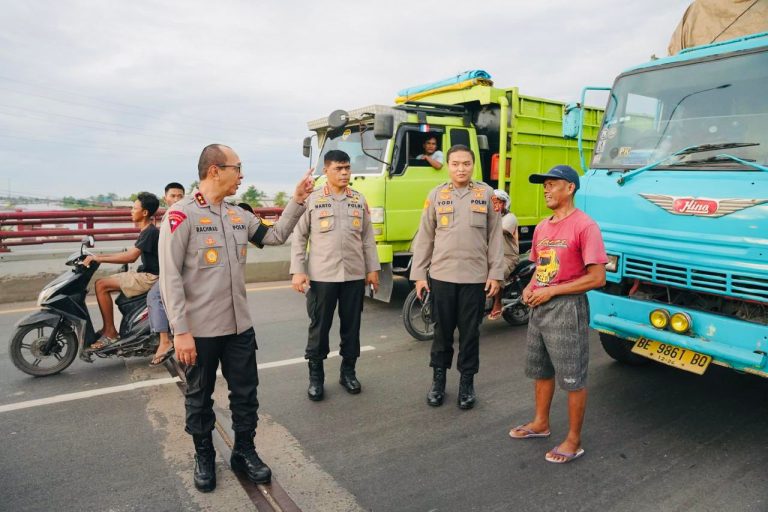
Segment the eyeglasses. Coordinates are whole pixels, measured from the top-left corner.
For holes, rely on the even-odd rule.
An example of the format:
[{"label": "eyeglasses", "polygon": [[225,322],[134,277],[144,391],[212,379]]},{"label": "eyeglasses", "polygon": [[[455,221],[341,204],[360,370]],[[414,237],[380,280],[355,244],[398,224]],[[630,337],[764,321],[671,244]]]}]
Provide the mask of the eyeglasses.
[{"label": "eyeglasses", "polygon": [[222,168],[235,168],[238,173],[242,173],[242,164],[233,165],[221,164],[215,164],[217,167]]}]

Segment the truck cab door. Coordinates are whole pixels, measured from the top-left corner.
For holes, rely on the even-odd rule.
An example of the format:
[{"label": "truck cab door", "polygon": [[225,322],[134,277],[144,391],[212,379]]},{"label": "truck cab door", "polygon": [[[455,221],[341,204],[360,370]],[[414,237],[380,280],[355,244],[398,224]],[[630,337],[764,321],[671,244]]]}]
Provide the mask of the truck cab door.
[{"label": "truck cab door", "polygon": [[404,124],[399,127],[396,137],[396,145],[392,160],[392,168],[386,183],[385,204],[385,218],[386,240],[393,244],[394,252],[408,251],[418,227],[425,200],[430,190],[447,179],[446,166],[437,171],[424,160],[415,159],[423,150],[422,145],[426,137],[435,136],[438,140],[438,150],[445,153],[450,145],[443,126],[429,125],[430,131],[426,133],[421,132],[418,124]]}]

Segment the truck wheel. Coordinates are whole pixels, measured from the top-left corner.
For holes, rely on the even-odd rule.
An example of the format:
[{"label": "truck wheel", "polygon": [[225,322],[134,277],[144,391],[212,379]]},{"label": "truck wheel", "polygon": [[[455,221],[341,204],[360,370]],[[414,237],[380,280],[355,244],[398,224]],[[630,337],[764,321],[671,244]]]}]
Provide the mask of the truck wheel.
[{"label": "truck wheel", "polygon": [[426,341],[431,340],[434,336],[434,323],[431,317],[431,305],[428,301],[425,306],[416,294],[415,287],[409,294],[406,299],[403,306],[403,319],[405,328],[410,335],[417,340],[422,341]]},{"label": "truck wheel", "polygon": [[76,338],[72,330],[68,326],[63,326],[58,334],[53,348],[48,355],[43,352],[45,346],[55,326],[43,322],[22,326],[14,334],[10,343],[9,350],[13,364],[21,371],[33,376],[48,376],[56,374],[67,368],[74,360],[77,354],[78,347]]},{"label": "truck wheel", "polygon": [[601,343],[607,354],[615,360],[622,363],[635,366],[643,365],[648,363],[649,359],[631,352],[632,342],[612,335],[600,332],[599,335]]}]

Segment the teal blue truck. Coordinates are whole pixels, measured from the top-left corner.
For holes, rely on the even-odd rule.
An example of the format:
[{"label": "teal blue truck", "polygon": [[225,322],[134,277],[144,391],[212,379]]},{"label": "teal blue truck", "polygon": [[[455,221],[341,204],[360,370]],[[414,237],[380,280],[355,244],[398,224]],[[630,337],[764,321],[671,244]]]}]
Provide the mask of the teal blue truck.
[{"label": "teal blue truck", "polygon": [[[768,376],[768,73],[768,32],[715,44],[689,48],[676,55],[644,63],[621,73],[610,88],[586,87],[581,95],[581,105],[588,90],[607,90],[609,97],[591,161],[587,165],[576,204],[599,223],[609,257],[606,287],[589,293],[591,326],[598,331],[604,350],[616,360],[635,365],[652,360],[702,375],[712,363],[764,377]],[[564,136],[581,139],[581,109],[577,104],[569,106],[564,122]]]}]

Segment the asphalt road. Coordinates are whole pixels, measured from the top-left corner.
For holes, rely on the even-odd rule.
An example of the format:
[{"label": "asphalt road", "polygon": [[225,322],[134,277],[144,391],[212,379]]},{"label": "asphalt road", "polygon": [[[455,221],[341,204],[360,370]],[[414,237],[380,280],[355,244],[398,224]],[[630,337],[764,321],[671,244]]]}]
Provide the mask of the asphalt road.
[{"label": "asphalt road", "polygon": [[[502,321],[485,323],[481,332],[481,369],[475,383],[480,403],[470,412],[455,407],[458,372],[449,373],[448,398],[441,408],[429,408],[424,399],[432,376],[428,364],[429,344],[411,340],[402,326],[400,309],[408,289],[398,281],[392,304],[366,301],[361,344],[372,348],[364,352],[358,365],[363,394],[350,396],[335,382],[339,358],[328,359],[325,401],[316,403],[306,400],[306,364],[290,360],[302,357],[307,321],[303,298],[281,283],[258,284],[249,295],[259,345],[258,362],[280,364],[260,369],[258,450],[273,469],[276,479],[303,511],[506,511],[510,510],[563,511],[675,511],[768,510],[766,416],[768,409],[768,381],[713,366],[701,377],[662,366],[627,367],[611,361],[592,336],[588,407],[583,439],[586,456],[561,467],[546,462],[543,455],[566,434],[565,394],[559,391],[554,398],[551,439],[515,441],[506,436],[510,427],[529,420],[532,414],[532,383],[523,376],[525,328],[511,328]],[[0,510],[254,510],[223,460],[218,461],[219,488],[212,494],[197,494],[191,483],[191,441],[183,431],[183,401],[175,384],[164,384],[63,402],[60,395],[170,377],[165,369],[148,369],[145,360],[77,362],[60,375],[46,378],[29,378],[12,367],[3,341],[0,354]],[[5,305],[0,311],[0,334],[7,341],[14,324],[32,304]],[[218,414],[226,424],[226,386],[222,379],[215,395]],[[8,405],[48,397],[52,403],[8,411]]]}]

